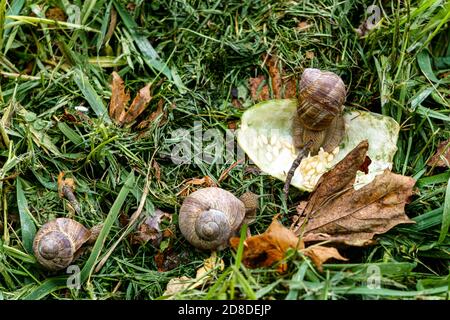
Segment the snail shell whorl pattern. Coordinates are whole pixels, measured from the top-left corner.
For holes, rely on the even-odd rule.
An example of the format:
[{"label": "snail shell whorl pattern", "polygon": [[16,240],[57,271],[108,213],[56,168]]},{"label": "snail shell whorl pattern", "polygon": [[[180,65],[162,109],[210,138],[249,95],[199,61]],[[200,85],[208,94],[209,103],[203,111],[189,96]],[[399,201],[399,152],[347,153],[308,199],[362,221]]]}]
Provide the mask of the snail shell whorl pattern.
[{"label": "snail shell whorl pattern", "polygon": [[33,244],[33,250],[38,262],[48,270],[60,270],[66,268],[73,260],[75,254],[80,248],[90,237],[90,231],[81,224],[73,220],[65,218],[58,218],[43,225],[36,234]]},{"label": "snail shell whorl pattern", "polygon": [[179,223],[180,231],[189,242],[194,246],[203,250],[221,250],[228,246],[228,240],[238,230],[241,225],[245,215],[245,207],[243,203],[231,193],[223,189],[212,187],[198,190],[186,197],[180,209]]},{"label": "snail shell whorl pattern", "polygon": [[343,105],[345,101],[346,92],[345,85],[340,77],[334,73],[311,68],[306,68],[303,73],[299,84],[300,88],[298,99],[297,112],[298,116],[304,127],[314,131],[320,131],[326,129],[337,115],[342,112]]}]

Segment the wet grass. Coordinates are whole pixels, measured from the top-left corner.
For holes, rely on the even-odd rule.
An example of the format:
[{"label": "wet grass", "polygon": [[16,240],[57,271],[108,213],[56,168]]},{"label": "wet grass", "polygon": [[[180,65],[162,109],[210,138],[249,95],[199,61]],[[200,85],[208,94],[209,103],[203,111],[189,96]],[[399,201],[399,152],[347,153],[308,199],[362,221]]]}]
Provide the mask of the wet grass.
[{"label": "wet grass", "polygon": [[[186,129],[193,141],[195,125],[223,132],[239,119],[243,111],[253,104],[248,89],[248,78],[269,73],[262,57],[266,53],[277,55],[290,75],[296,75],[308,66],[328,69],[341,75],[349,89],[346,106],[389,115],[402,124],[393,171],[417,178],[417,192],[405,211],[417,224],[397,227],[379,238],[375,247],[342,249],[350,263],[326,264],[322,274],[306,259],[293,252],[288,254],[289,268],[285,274],[278,274],[275,268],[249,270],[240,263],[240,256],[226,250],[219,253],[227,266],[212,271],[213,282],[178,294],[179,299],[448,299],[450,246],[448,227],[450,220],[450,195],[447,170],[425,166],[441,141],[449,138],[449,86],[450,58],[449,23],[450,1],[383,1],[375,3],[381,10],[381,20],[376,28],[361,39],[354,29],[370,16],[365,1],[171,1],[71,1],[34,1],[0,1],[0,219],[0,299],[50,298],[63,299],[156,299],[161,298],[169,279],[182,276],[195,277],[195,271],[209,255],[193,249],[175,228],[176,233],[170,244],[174,253],[186,255],[173,270],[158,272],[154,256],[169,243],[165,240],[158,248],[151,245],[133,245],[125,235],[131,232],[119,223],[119,216],[131,216],[138,207],[146,187],[144,214],[152,215],[156,208],[173,214],[175,227],[182,198],[179,193],[187,179],[208,176],[218,183],[220,177],[237,159],[176,165],[169,156],[180,138],[175,130]],[[35,230],[53,217],[75,217],[67,202],[58,196],[57,178],[60,171],[74,178],[82,211],[74,218],[89,228],[103,222],[106,226],[95,245],[76,261],[81,271],[81,290],[67,289],[67,274],[46,272],[37,265],[30,249]],[[161,117],[141,131],[134,125],[122,128],[113,124],[106,111],[111,94],[110,81],[113,70],[119,72],[132,94],[151,81],[154,98],[141,120],[156,110],[158,101],[162,99],[167,121]],[[260,195],[261,211],[251,228],[253,233],[264,232],[274,215],[282,210],[282,181],[250,171],[251,165],[246,162],[232,169],[219,186],[239,195],[250,190]],[[49,9],[56,6],[63,9],[68,17],[67,24],[45,18]],[[307,195],[291,189],[288,207],[294,212],[296,203]],[[97,264],[123,234],[124,240],[119,242],[100,270],[94,270]],[[382,276],[379,288],[371,283],[376,272]],[[241,107],[231,104],[236,91]],[[78,112],[79,106],[87,108],[87,112]]]}]

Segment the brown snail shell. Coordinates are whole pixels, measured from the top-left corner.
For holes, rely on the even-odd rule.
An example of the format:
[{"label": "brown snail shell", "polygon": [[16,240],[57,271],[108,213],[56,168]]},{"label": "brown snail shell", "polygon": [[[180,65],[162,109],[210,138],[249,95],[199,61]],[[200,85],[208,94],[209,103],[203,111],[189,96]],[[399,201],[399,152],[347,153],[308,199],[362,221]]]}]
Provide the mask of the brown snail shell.
[{"label": "brown snail shell", "polygon": [[180,231],[189,242],[194,246],[203,250],[221,250],[227,247],[229,239],[237,233],[243,222],[247,212],[254,212],[246,204],[231,193],[223,189],[215,187],[208,187],[196,191],[186,197],[180,209],[179,222]]},{"label": "brown snail shell", "polygon": [[342,116],[343,106],[346,96],[346,91],[345,84],[339,76],[332,72],[318,70],[320,69],[306,68],[301,76],[297,107],[297,112],[293,122],[293,129],[294,145],[298,148],[303,147],[308,141],[312,140],[313,142],[310,148],[311,154],[316,154],[321,146],[325,151],[330,152],[339,145],[344,134],[345,126],[344,121]]},{"label": "brown snail shell", "polygon": [[72,262],[81,246],[90,239],[91,232],[81,224],[71,219],[65,218],[58,218],[44,224],[36,234],[33,244],[33,248],[34,254],[41,265],[47,269],[55,271],[63,269],[69,266]]}]

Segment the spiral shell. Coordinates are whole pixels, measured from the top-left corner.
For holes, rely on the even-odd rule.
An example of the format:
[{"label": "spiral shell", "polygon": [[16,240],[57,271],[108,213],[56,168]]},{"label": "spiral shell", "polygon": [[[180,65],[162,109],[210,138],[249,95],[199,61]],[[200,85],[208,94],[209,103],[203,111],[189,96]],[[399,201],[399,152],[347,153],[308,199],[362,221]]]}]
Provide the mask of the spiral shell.
[{"label": "spiral shell", "polygon": [[239,229],[243,222],[246,212],[246,208],[243,202],[237,198],[231,193],[220,188],[210,187],[198,190],[186,197],[180,209],[179,222],[180,231],[189,242],[194,246],[203,250],[221,250],[228,246],[228,241]]},{"label": "spiral shell", "polygon": [[90,239],[91,232],[81,224],[71,219],[65,218],[58,218],[44,224],[36,234],[33,244],[33,248],[34,254],[41,265],[47,269],[55,271],[63,269],[69,266],[74,259],[76,253],[84,243]]},{"label": "spiral shell", "polygon": [[342,112],[344,101],[345,103],[346,91],[345,86],[341,78],[333,72],[323,71],[311,68],[306,68],[303,73],[299,84],[300,88],[298,99],[297,112],[299,119],[304,127],[313,131],[319,131],[324,130],[329,127],[336,116]]}]

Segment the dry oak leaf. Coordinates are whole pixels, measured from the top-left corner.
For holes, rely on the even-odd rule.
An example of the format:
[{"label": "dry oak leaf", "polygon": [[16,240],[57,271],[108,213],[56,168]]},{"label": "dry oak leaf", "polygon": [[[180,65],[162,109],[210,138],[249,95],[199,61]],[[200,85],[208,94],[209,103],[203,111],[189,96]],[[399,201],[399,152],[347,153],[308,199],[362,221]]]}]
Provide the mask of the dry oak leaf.
[{"label": "dry oak leaf", "polygon": [[450,167],[450,139],[443,141],[439,144],[436,152],[433,156],[427,163],[428,166],[439,167]]},{"label": "dry oak leaf", "polygon": [[123,80],[117,72],[112,72],[112,80],[111,89],[112,93],[109,108],[109,114],[116,124],[121,126],[133,122],[147,107],[152,99],[150,91],[151,86],[149,84],[141,88],[129,107],[127,106],[130,99],[130,95],[128,91],[125,91],[125,88]]},{"label": "dry oak leaf", "polygon": [[412,194],[415,182],[413,178],[396,174],[386,170],[381,174],[376,176],[372,182],[356,191],[353,186],[357,172],[365,160],[368,147],[368,141],[363,141],[330,171],[326,173],[321,177],[304,210],[299,209],[300,213],[293,229],[297,235],[302,235],[302,240],[306,242],[313,241],[324,241],[324,240],[358,246],[366,245],[374,242],[373,237],[377,234],[383,234],[398,224],[415,222],[407,217],[404,211],[405,206]]}]

